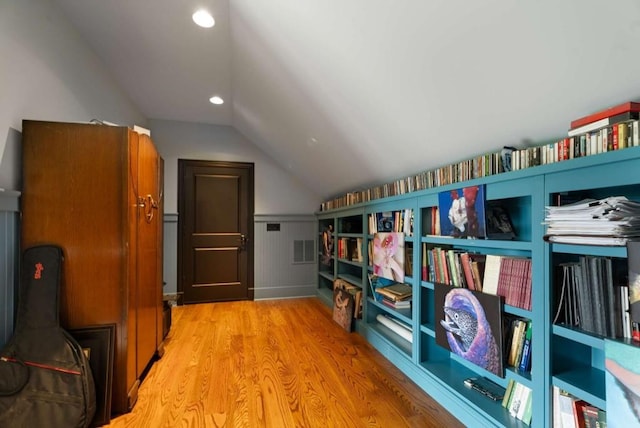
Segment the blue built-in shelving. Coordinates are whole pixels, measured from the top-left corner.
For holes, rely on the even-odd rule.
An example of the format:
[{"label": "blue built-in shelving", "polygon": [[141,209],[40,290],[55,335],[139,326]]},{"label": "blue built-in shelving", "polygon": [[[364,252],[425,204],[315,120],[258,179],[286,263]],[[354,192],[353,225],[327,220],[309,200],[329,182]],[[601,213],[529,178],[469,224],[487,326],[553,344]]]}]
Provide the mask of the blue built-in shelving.
[{"label": "blue built-in shelving", "polygon": [[[552,205],[559,195],[565,196],[574,193],[598,198],[622,195],[640,201],[640,158],[640,146],[524,169],[418,191],[341,208],[317,213],[319,234],[329,224],[333,224],[336,239],[341,236],[362,239],[363,255],[362,262],[342,261],[335,252],[330,266],[318,265],[318,295],[330,305],[330,281],[340,277],[363,288],[364,315],[357,323],[357,331],[408,376],[465,424],[471,426],[525,427],[524,423],[516,419],[498,402],[494,402],[463,385],[463,380],[471,376],[483,376],[505,387],[511,378],[533,389],[531,427],[552,427],[552,389],[556,386],[602,409],[606,408],[604,364],[604,338],[575,328],[552,324],[556,286],[554,272],[559,260],[586,255],[612,257],[626,261],[626,248],[554,244],[544,242],[544,216],[546,205]],[[530,310],[505,305],[502,312],[532,320],[532,371],[524,373],[512,367],[505,367],[504,377],[499,377],[466,361],[438,345],[436,338],[435,285],[422,277],[421,264],[424,248],[443,246],[464,251],[531,258],[532,268],[532,306]],[[368,287],[367,274],[371,272],[367,249],[374,236],[367,226],[369,217],[377,212],[413,209],[413,236],[406,241],[413,258],[412,272],[405,281],[413,287],[412,309],[396,311],[374,300]],[[485,185],[486,200],[499,200],[508,208],[517,236],[512,240],[463,239],[435,236],[429,228],[431,207],[438,206],[438,193],[479,184]],[[413,330],[412,341],[405,340],[375,320],[378,314],[391,316],[411,325]],[[348,235],[340,228],[349,221]],[[353,230],[353,224],[362,224],[361,229]]]}]

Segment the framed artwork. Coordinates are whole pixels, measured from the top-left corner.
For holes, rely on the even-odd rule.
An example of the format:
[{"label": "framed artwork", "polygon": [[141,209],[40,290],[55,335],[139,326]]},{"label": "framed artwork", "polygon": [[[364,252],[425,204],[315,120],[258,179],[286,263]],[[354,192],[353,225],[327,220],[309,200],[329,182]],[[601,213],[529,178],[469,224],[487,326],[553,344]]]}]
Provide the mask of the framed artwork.
[{"label": "framed artwork", "polygon": [[373,246],[373,271],[376,276],[398,282],[403,282],[405,273],[404,266],[404,259],[405,255],[404,246],[404,233],[398,232],[379,232],[374,235]]},{"label": "framed artwork", "polygon": [[441,236],[450,236],[462,238],[486,238],[485,215],[485,185],[476,185],[438,193],[438,208],[440,219]]},{"label": "framed artwork", "polygon": [[333,292],[333,320],[341,326],[345,331],[350,332],[352,331],[353,321],[354,316],[355,298],[345,288],[335,285]]},{"label": "framed artwork", "polygon": [[69,332],[81,346],[85,354],[88,358],[94,381],[96,392],[96,412],[93,420],[91,426],[100,426],[109,424],[111,413],[112,386],[115,349],[116,324],[106,324],[69,330]]},{"label": "framed artwork", "polygon": [[500,377],[504,377],[503,357],[501,297],[482,293],[463,288],[456,288],[435,282],[435,295],[436,343],[468,361]]},{"label": "framed artwork", "polygon": [[637,403],[640,398],[640,349],[637,344],[629,344],[605,338],[605,381],[606,403],[606,418],[607,426],[614,427],[640,426],[640,408]]}]

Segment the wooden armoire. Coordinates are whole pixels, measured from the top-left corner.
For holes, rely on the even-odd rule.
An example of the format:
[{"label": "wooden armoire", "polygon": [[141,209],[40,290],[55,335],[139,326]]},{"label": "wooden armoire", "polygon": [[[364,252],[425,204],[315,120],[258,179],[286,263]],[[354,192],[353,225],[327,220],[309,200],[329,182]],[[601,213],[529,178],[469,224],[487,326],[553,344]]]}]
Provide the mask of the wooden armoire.
[{"label": "wooden armoire", "polygon": [[116,340],[112,390],[111,414],[127,413],[135,403],[141,376],[156,354],[162,355],[162,185],[162,160],[150,138],[125,127],[96,124],[63,123],[25,120],[23,124],[23,191],[21,197],[21,249],[40,244],[56,244],[63,248],[64,258],[60,300],[60,320],[63,327],[69,329],[108,324],[116,324]]}]

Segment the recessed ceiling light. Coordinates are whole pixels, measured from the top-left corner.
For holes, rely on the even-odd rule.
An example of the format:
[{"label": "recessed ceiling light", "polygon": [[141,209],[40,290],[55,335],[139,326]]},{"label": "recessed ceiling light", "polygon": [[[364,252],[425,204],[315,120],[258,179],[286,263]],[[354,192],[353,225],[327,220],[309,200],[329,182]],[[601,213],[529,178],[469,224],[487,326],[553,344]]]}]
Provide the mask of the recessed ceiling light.
[{"label": "recessed ceiling light", "polygon": [[213,104],[219,105],[224,103],[224,101],[221,97],[217,96],[214,96],[210,98],[209,101]]},{"label": "recessed ceiling light", "polygon": [[204,28],[209,28],[214,27],[215,21],[211,14],[205,10],[202,9],[195,12],[192,16],[193,21],[198,25]]}]

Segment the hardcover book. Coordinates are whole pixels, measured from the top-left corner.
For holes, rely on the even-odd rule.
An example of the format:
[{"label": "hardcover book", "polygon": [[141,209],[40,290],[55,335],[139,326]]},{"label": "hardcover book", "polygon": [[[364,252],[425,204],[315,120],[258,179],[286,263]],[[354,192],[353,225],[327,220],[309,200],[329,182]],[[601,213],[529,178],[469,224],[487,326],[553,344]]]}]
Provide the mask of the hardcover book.
[{"label": "hardcover book", "polygon": [[640,241],[627,241],[627,248],[628,270],[628,287],[630,310],[630,317],[632,322],[640,322]]},{"label": "hardcover book", "polygon": [[571,122],[570,127],[572,129],[606,118],[614,116],[622,113],[629,112],[640,112],[640,102],[626,102],[591,114],[590,114],[574,120]]},{"label": "hardcover book", "polygon": [[485,217],[485,185],[476,185],[438,193],[438,207],[440,222],[441,235],[462,238],[486,238]]},{"label": "hardcover book", "polygon": [[435,319],[440,321],[436,324],[436,343],[468,361],[500,377],[504,377],[503,356],[501,298],[462,288],[453,288],[436,282],[435,287],[434,311]]}]

